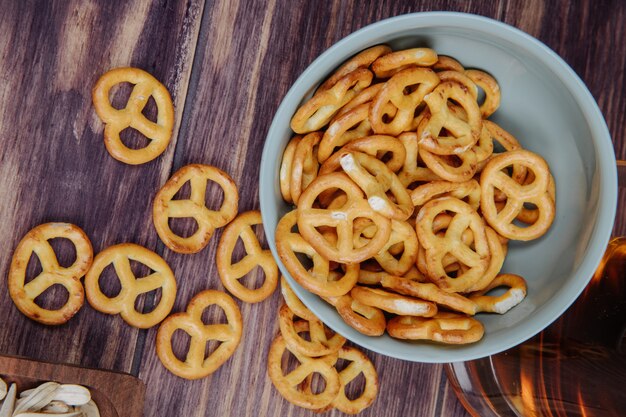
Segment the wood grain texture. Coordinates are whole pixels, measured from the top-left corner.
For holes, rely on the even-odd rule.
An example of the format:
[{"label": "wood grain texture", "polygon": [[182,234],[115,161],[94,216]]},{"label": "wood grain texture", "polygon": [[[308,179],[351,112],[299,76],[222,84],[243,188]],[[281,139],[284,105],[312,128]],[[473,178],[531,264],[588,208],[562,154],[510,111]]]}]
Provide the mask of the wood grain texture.
[{"label": "wood grain texture", "polygon": [[[174,311],[183,311],[189,300],[202,289],[224,289],[215,270],[215,248],[222,231],[216,231],[207,248],[195,255],[179,255],[165,248],[157,238],[150,218],[152,199],[157,190],[175,170],[189,163],[210,163],[228,172],[240,188],[240,211],[258,208],[258,179],[260,158],[267,130],[278,105],[295,79],[319,54],[346,35],[380,19],[416,11],[449,10],[481,14],[511,24],[537,37],[563,57],[585,81],[607,119],[618,157],[626,160],[625,119],[626,4],[619,0],[594,1],[444,0],[366,2],[339,0],[288,2],[284,0],[251,1],[237,0],[43,2],[0,0],[0,184],[0,254],[0,277],[6,276],[13,247],[30,228],[48,220],[69,221],[82,227],[91,238],[96,252],[116,242],[139,243],[162,254],[178,277],[179,289]],[[266,359],[269,346],[278,329],[276,317],[281,300],[278,292],[260,304],[239,303],[245,324],[241,347],[214,375],[198,381],[186,381],[172,375],[159,363],[154,347],[155,329],[141,332],[127,327],[120,318],[101,315],[87,306],[66,325],[54,329],[35,324],[19,314],[8,297],[5,286],[0,286],[0,353],[137,373],[147,386],[144,416],[310,416],[314,413],[291,405],[281,398],[266,375]],[[90,89],[101,73],[120,65],[135,65],[152,73],[166,85],[173,96],[177,119],[173,140],[163,156],[143,166],[131,167],[114,161],[102,146],[102,127],[91,107]],[[363,416],[467,416],[447,383],[441,366],[403,362],[366,351],[380,372],[380,395]],[[211,186],[207,192],[209,204],[219,204],[220,191]],[[615,233],[626,234],[626,222],[621,215],[616,222]],[[178,351],[183,350],[187,341],[180,337],[175,344]],[[126,139],[139,144],[139,136],[130,134]],[[219,311],[211,311],[208,319],[219,319]],[[150,309],[153,300],[148,297],[145,308]],[[343,415],[335,410],[325,415]]]},{"label": "wood grain texture", "polygon": [[[162,80],[171,92],[179,117],[182,112],[202,7],[199,2],[81,2],[3,1],[0,5],[0,30],[3,34],[0,44],[0,138],[2,145],[0,157],[0,210],[3,220],[0,224],[0,233],[5,237],[0,244],[0,276],[6,277],[13,249],[22,236],[34,226],[47,221],[64,221],[80,225],[91,239],[96,252],[114,243],[133,242],[154,248],[158,242],[150,222],[151,196],[160,181],[168,175],[176,142],[176,136],[163,156],[139,168],[120,163],[110,157],[103,145],[102,126],[91,106],[91,90],[98,77],[110,68],[131,65],[146,69]],[[67,324],[53,329],[28,320],[18,312],[9,298],[5,284],[0,289],[0,316],[2,320],[0,352],[51,361],[57,361],[131,372],[139,331],[122,324],[121,318],[103,315],[86,306]]]}]

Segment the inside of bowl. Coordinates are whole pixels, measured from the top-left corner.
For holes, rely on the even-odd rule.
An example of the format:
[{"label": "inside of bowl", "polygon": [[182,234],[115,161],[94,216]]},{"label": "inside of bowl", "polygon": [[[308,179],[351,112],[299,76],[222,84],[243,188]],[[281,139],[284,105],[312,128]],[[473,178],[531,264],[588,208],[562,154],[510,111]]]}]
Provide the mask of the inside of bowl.
[{"label": "inside of bowl", "polygon": [[[601,161],[612,156],[602,155],[597,145],[607,138],[593,141],[593,136],[609,135],[601,127],[589,123],[591,109],[581,106],[581,98],[572,93],[572,85],[559,70],[559,63],[546,62],[536,56],[545,47],[524,45],[519,34],[503,34],[490,26],[461,28],[455,25],[433,25],[402,30],[387,26],[360,39],[348,39],[345,49],[328,51],[318,59],[296,83],[285,99],[270,131],[268,142],[274,142],[275,156],[262,169],[275,170],[267,175],[274,180],[272,189],[261,189],[262,211],[269,239],[274,242],[274,229],[279,217],[291,209],[282,199],[278,190],[278,170],[282,151],[292,136],[288,121],[304,97],[311,92],[311,86],[324,79],[334,67],[327,64],[332,60],[340,62],[367,46],[385,42],[395,49],[428,46],[440,54],[454,57],[466,67],[482,69],[495,77],[501,88],[502,101],[499,110],[490,118],[515,136],[524,148],[540,154],[548,162],[556,184],[556,218],[549,232],[540,239],[529,242],[511,242],[503,271],[521,275],[528,281],[528,295],[522,303],[504,315],[480,314],[479,319],[485,324],[485,335],[482,341],[468,346],[447,346],[399,341],[386,336],[375,338],[363,336],[345,324],[332,308],[296,285],[294,289],[303,300],[324,322],[350,339],[372,350],[405,359],[429,362],[446,362],[471,359],[502,351],[532,336],[559,316],[584,287],[597,263],[604,248],[591,247],[592,243],[606,238],[593,233],[606,234],[607,225],[603,224],[599,232],[598,222],[613,222],[598,215],[602,188],[607,186],[601,174]],[[308,79],[304,85],[298,85],[304,78]]]}]

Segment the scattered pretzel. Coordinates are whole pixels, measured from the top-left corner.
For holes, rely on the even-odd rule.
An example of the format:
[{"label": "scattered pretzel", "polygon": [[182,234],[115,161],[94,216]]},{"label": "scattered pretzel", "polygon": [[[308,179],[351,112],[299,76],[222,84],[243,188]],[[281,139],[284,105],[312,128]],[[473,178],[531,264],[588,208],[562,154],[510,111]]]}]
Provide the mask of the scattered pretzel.
[{"label": "scattered pretzel", "polygon": [[[337,333],[330,331],[319,319],[315,318],[312,320],[304,320],[294,323],[294,319],[295,313],[289,309],[288,305],[284,304],[279,311],[279,326],[282,334],[290,350],[311,357],[318,357],[336,353],[342,347],[346,340],[344,337]],[[306,340],[298,334],[302,332],[308,332],[310,340]]]},{"label": "scattered pretzel", "polygon": [[442,343],[451,344],[464,344],[476,342],[481,339],[484,333],[484,328],[481,322],[473,318],[453,313],[443,312],[439,312],[436,316],[429,318],[410,316],[397,316],[390,320],[387,325],[387,330],[390,336],[401,339],[418,340],[429,340]]},{"label": "scattered pretzel", "polygon": [[[188,379],[197,379],[205,377],[217,370],[234,352],[239,344],[242,334],[242,319],[240,311],[233,299],[222,291],[206,290],[194,296],[187,306],[186,312],[170,315],[161,325],[157,333],[156,346],[157,354],[163,365],[171,372],[180,377]],[[188,334],[191,338],[189,350],[184,361],[177,358],[172,349],[172,336],[179,328]],[[205,324],[202,320],[203,311],[214,304],[223,310],[227,319],[227,324]],[[205,356],[206,343],[212,340],[216,340],[222,343],[209,356]]]},{"label": "scattered pretzel", "polygon": [[[236,185],[229,175],[218,168],[206,165],[192,164],[183,167],[174,174],[156,194],[153,205],[153,222],[159,236],[168,248],[179,253],[196,253],[203,249],[207,244],[216,228],[224,226],[236,216],[239,198]],[[222,189],[224,193],[224,200],[219,210],[215,211],[208,209],[205,204],[205,194],[208,181],[216,182]],[[190,237],[184,237],[177,235],[170,229],[169,218],[193,218],[197,224],[197,230]],[[191,195],[189,199],[172,199],[188,180],[191,186]]]},{"label": "scattered pretzel", "polygon": [[[130,325],[141,329],[149,328],[161,322],[170,312],[174,304],[176,293],[176,282],[173,272],[164,260],[157,254],[141,246],[130,243],[124,243],[111,246],[99,253],[95,258],[91,267],[85,277],[85,291],[90,305],[95,309],[103,313],[112,315],[119,314]],[[102,291],[100,285],[100,277],[104,269],[111,263],[114,267],[121,286],[120,293],[113,297],[106,296]],[[141,295],[161,288],[161,297],[154,309],[147,313],[138,312],[135,307],[136,299]],[[137,278],[132,271],[130,260],[144,264],[154,272],[145,277]]]},{"label": "scattered pretzel", "polygon": [[[354,347],[344,346],[339,351],[339,359],[352,362],[348,366],[339,372],[339,376],[341,387],[337,396],[331,403],[332,406],[342,412],[349,414],[357,414],[370,406],[376,398],[378,391],[378,375],[374,366],[367,356]],[[362,393],[357,397],[353,399],[349,399],[345,393],[345,389],[351,381],[357,378],[361,373],[365,381],[365,386]]]},{"label": "scattered pretzel", "polygon": [[[143,164],[156,158],[166,149],[170,141],[174,124],[174,110],[171,98],[166,88],[155,78],[150,74],[138,68],[115,68],[102,75],[93,88],[92,97],[96,113],[105,124],[104,135],[105,146],[110,154],[117,160],[132,165]],[[113,86],[125,82],[135,84],[126,105],[122,110],[114,109],[109,100],[109,92]],[[137,130],[150,140],[150,144],[143,149],[132,149],[125,146],[120,138],[120,132],[129,127]],[[154,98],[158,111],[156,123],[147,119],[142,112],[150,97]]]},{"label": "scattered pretzel", "polygon": [[[278,281],[278,268],[270,250],[262,248],[251,226],[262,224],[261,213],[257,211],[250,211],[241,214],[236,218],[225,228],[218,244],[216,255],[216,262],[218,273],[223,284],[233,295],[245,302],[254,303],[260,302],[270,296],[276,288]],[[238,280],[253,271],[258,266],[264,271],[265,279],[261,287],[257,289],[250,289],[243,285]],[[246,256],[236,263],[232,264],[232,256],[238,239],[242,239],[246,252]]]},{"label": "scattered pretzel", "polygon": [[[8,287],[11,298],[20,312],[31,319],[47,325],[57,325],[65,323],[79,311],[84,302],[84,291],[80,280],[90,267],[93,259],[93,252],[91,244],[85,233],[78,227],[72,224],[64,223],[46,223],[33,228],[24,236],[15,249],[8,274]],[[52,310],[43,308],[36,304],[35,299],[55,284],[63,286],[69,294],[68,299],[62,307]],[[60,266],[53,248],[48,241],[55,238],[62,238],[69,239],[75,247],[76,253],[76,259],[72,265],[68,267]],[[29,282],[25,284],[27,266],[33,253],[38,257],[43,271]]]}]

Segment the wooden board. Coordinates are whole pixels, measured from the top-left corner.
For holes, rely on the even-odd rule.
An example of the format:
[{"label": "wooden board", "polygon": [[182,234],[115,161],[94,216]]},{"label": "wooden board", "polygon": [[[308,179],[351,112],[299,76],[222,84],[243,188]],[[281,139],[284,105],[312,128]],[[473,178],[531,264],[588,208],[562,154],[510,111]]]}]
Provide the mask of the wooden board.
[{"label": "wooden board", "polygon": [[45,382],[51,381],[66,384],[76,384],[84,386],[90,390],[92,398],[98,407],[101,417],[142,417],[145,391],[145,385],[141,380],[129,374],[91,369],[68,365],[54,364],[17,357],[0,355],[0,376],[7,384],[16,383],[18,392],[35,387]]}]

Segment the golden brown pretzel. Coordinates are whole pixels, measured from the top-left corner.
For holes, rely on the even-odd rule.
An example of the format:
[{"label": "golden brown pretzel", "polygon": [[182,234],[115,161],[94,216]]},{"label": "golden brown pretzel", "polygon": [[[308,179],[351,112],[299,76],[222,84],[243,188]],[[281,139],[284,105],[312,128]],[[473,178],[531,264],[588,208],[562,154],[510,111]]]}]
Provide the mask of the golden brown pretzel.
[{"label": "golden brown pretzel", "polygon": [[[376,398],[378,391],[378,375],[374,366],[367,356],[354,347],[344,346],[339,350],[339,359],[352,362],[339,372],[339,376],[341,387],[337,396],[331,403],[332,406],[344,413],[351,414],[357,414],[370,406]],[[345,389],[351,381],[357,378],[361,373],[365,381],[365,386],[362,393],[357,397],[353,399],[349,399],[345,393]]]},{"label": "golden brown pretzel", "polygon": [[[342,263],[351,264],[358,263],[375,255],[385,244],[391,234],[391,223],[389,219],[383,216],[370,207],[360,188],[345,173],[333,173],[328,175],[318,176],[305,191],[300,198],[297,213],[297,221],[300,235],[321,255],[326,259]],[[354,222],[355,218],[366,218],[372,220],[378,228],[376,234],[364,247],[354,248],[353,235]],[[346,193],[347,197],[346,203],[342,206],[332,210],[314,208],[315,199],[323,192],[335,188]],[[326,226],[337,229],[337,244],[331,244],[315,227]],[[331,296],[342,294],[326,294]]]},{"label": "golden brown pretzel", "polygon": [[[450,81],[458,83],[468,91],[475,101],[478,97],[478,90],[476,84],[466,75],[462,72],[454,71],[442,71],[437,73],[437,76],[440,78],[441,82]],[[464,119],[467,120],[466,113]]]},{"label": "golden brown pretzel", "polygon": [[[256,210],[242,213],[230,223],[225,228],[218,244],[216,255],[216,264],[218,273],[225,288],[242,301],[253,303],[259,302],[270,296],[274,291],[278,283],[278,267],[269,249],[262,249],[252,225],[262,225],[261,213]],[[238,281],[252,271],[258,266],[264,271],[265,279],[262,285],[256,289],[249,289]],[[246,254],[238,263],[232,263],[233,252],[239,238],[243,242]]]},{"label": "golden brown pretzel", "polygon": [[295,135],[288,143],[283,153],[279,175],[279,181],[281,194],[285,202],[289,203],[293,203],[293,200],[291,196],[290,186],[292,174],[292,170],[293,158],[298,144],[303,137],[299,135]]},{"label": "golden brown pretzel", "polygon": [[[157,254],[139,245],[128,243],[111,246],[98,253],[85,277],[84,285],[89,304],[95,309],[103,313],[112,315],[119,314],[129,325],[139,328],[149,328],[161,322],[170,312],[174,304],[176,293],[176,282],[173,272],[164,260]],[[111,263],[114,267],[121,286],[120,292],[115,297],[109,297],[103,293],[100,287],[100,277],[104,269]],[[161,296],[159,301],[152,311],[145,313],[137,311],[135,306],[136,300],[139,296],[161,288]],[[145,277],[137,278],[131,269],[130,262],[132,260],[144,264],[154,272]]]},{"label": "golden brown pretzel", "polygon": [[501,98],[500,89],[498,84],[492,76],[483,71],[473,69],[465,70],[465,75],[469,77],[475,84],[482,88],[485,94],[485,98],[483,102],[480,106],[481,116],[486,119],[496,111],[500,104]]},{"label": "golden brown pretzel", "polygon": [[[297,219],[296,209],[281,218],[276,229],[276,245],[279,256],[292,277],[302,286],[308,290],[320,296],[338,296],[348,293],[358,279],[359,264],[347,264],[343,277],[336,279],[330,275],[331,270],[329,261],[321,255],[298,233],[292,231]],[[301,262],[296,254],[303,254],[310,258],[313,265],[310,272]]]},{"label": "golden brown pretzel", "polygon": [[[205,290],[194,296],[187,306],[186,312],[173,314],[164,321],[159,328],[156,339],[156,348],[157,354],[163,365],[171,372],[180,377],[188,379],[196,379],[206,377],[217,369],[233,354],[241,339],[242,331],[242,318],[238,306],[231,297],[221,291],[211,290]],[[172,349],[172,336],[176,330],[182,330],[190,336],[190,345],[184,361],[177,358]],[[202,319],[203,311],[214,304],[224,311],[226,318],[226,324],[205,324]],[[215,340],[221,343],[211,354],[205,356],[206,343]]]},{"label": "golden brown pretzel", "polygon": [[414,297],[433,302],[441,306],[444,306],[450,309],[470,315],[476,314],[478,307],[473,301],[457,293],[450,293],[442,290],[434,284],[430,283],[421,283],[417,281],[395,276],[388,274],[383,274],[381,280],[382,286],[400,294]]},{"label": "golden brown pretzel", "polygon": [[[111,156],[122,162],[133,165],[145,163],[159,156],[167,147],[170,141],[174,124],[174,110],[171,98],[166,88],[155,78],[150,74],[138,68],[115,68],[102,75],[93,88],[92,97],[96,113],[105,124],[104,135],[105,145]],[[135,84],[125,107],[119,110],[114,108],[109,101],[109,93],[112,86],[126,82]],[[129,127],[138,130],[150,140],[149,145],[141,149],[132,149],[125,146],[120,138],[120,132]],[[147,119],[142,112],[150,97],[154,98],[158,111],[156,123]]]},{"label": "golden brown pretzel", "polygon": [[359,286],[355,286],[350,293],[352,298],[366,305],[372,306],[388,312],[400,315],[431,317],[437,313],[437,307],[434,303],[426,301],[420,299],[412,298],[400,295],[383,290]]},{"label": "golden brown pretzel", "polygon": [[330,157],[336,147],[341,147],[356,139],[368,136],[372,133],[371,125],[368,118],[370,103],[368,102],[358,106],[346,113],[338,116],[331,121],[329,126],[324,133],[318,149],[318,159],[321,164]]},{"label": "golden brown pretzel", "polygon": [[335,116],[333,120],[337,119],[361,105],[366,103],[370,103],[380,91],[383,87],[383,83],[374,83],[369,86],[361,91],[351,100],[340,109]]},{"label": "golden brown pretzel", "polygon": [[[153,222],[159,236],[168,248],[179,253],[195,253],[203,249],[207,244],[216,228],[224,226],[236,216],[239,198],[236,185],[229,175],[216,167],[198,164],[191,164],[181,168],[166,182],[156,195],[153,204]],[[198,227],[194,234],[188,237],[177,236],[171,229],[169,225],[169,218],[193,218],[196,222]],[[208,209],[205,204],[205,194],[208,181],[216,182],[222,189],[224,193],[224,198],[220,209],[216,211]],[[173,198],[180,189],[189,180],[191,187],[191,195],[189,199],[174,200]]]},{"label": "golden brown pretzel", "polygon": [[460,183],[456,183],[445,181],[432,181],[417,187],[410,194],[413,204],[418,209],[431,199],[443,196],[451,196],[463,200],[467,198],[467,202],[474,210],[478,210],[480,203],[480,185],[476,180],[472,179],[468,181]]},{"label": "golden brown pretzel", "polygon": [[378,78],[386,78],[391,76],[398,71],[409,66],[418,66],[425,67],[430,66],[436,63],[438,59],[437,53],[433,50],[428,48],[412,48],[389,53],[378,58],[372,63],[371,67]]},{"label": "golden brown pretzel", "polygon": [[[414,118],[417,107],[423,101],[424,97],[434,89],[440,81],[438,76],[429,68],[408,68],[394,74],[384,85],[382,89],[373,101],[369,110],[369,118],[373,131],[379,134],[387,134],[396,136],[405,131],[410,130],[410,125]],[[395,110],[393,116],[388,118],[389,112],[386,108],[390,106]],[[406,94],[410,86],[411,92]]]},{"label": "golden brown pretzel", "polygon": [[[520,276],[512,274],[500,274],[488,284],[489,285],[480,291],[470,294],[469,298],[478,306],[478,311],[483,312],[488,312],[501,314],[505,313],[518,304],[526,297],[527,287],[525,280]],[[489,291],[502,286],[508,287],[508,290],[503,294],[499,296],[494,296],[486,295]]]},{"label": "golden brown pretzel", "polygon": [[310,99],[298,108],[291,120],[291,127],[294,132],[301,134],[307,133],[319,130],[326,125],[343,105],[347,103],[356,96],[356,94],[370,85],[373,77],[372,72],[364,68],[358,68],[353,71],[340,78],[333,86],[325,90],[320,90]]},{"label": "golden brown pretzel", "polygon": [[[318,358],[311,358],[290,349],[287,345],[283,336],[279,334],[270,347],[268,355],[268,374],[274,386],[285,399],[298,406],[310,409],[320,409],[329,405],[337,395],[341,387],[341,383],[337,372],[333,366],[336,359],[334,355]],[[319,393],[307,392],[298,388],[306,378],[313,373],[317,373],[323,377],[325,382],[325,389]],[[300,364],[285,376],[282,369],[282,359],[286,351],[292,352]]]},{"label": "golden brown pretzel", "polygon": [[[396,175],[381,161],[369,155],[359,152],[341,152],[340,163],[344,171],[361,189],[366,194],[367,200],[372,209],[390,219],[405,220],[413,213],[414,207],[410,197],[405,188]],[[393,195],[393,201],[388,194]]]},{"label": "golden brown pretzel", "polygon": [[386,45],[382,44],[371,47],[360,52],[342,64],[318,89],[319,92],[330,88],[338,82],[342,78],[353,71],[359,68],[367,68],[378,58],[392,52],[391,48]]},{"label": "golden brown pretzel", "polygon": [[379,336],[384,333],[386,326],[386,320],[383,312],[378,308],[366,305],[352,298],[349,293],[339,297],[324,297],[326,301],[335,307],[337,311],[344,321],[353,328],[363,334],[371,336]]},{"label": "golden brown pretzel", "polygon": [[435,316],[430,318],[407,316],[397,316],[390,320],[387,325],[387,330],[390,336],[396,338],[414,340],[430,340],[436,342],[451,344],[464,344],[476,342],[481,339],[484,333],[484,328],[481,322],[473,318],[453,313],[441,312]]},{"label": "golden brown pretzel", "polygon": [[[441,83],[429,94],[424,99],[431,115],[424,124],[420,123],[418,130],[419,144],[421,148],[437,155],[456,155],[468,150],[478,142],[482,127],[482,121],[477,103],[469,92],[456,82],[447,81]],[[448,101],[453,100],[461,106],[466,114],[464,118],[458,116],[449,110]],[[445,129],[449,136],[442,136],[441,132]]]},{"label": "golden brown pretzel", "polygon": [[280,279],[281,289],[281,293],[285,302],[285,303],[294,314],[299,317],[306,320],[313,320],[317,318],[302,302],[293,291],[285,278],[282,275]]},{"label": "golden brown pretzel", "polygon": [[[543,235],[551,225],[555,215],[555,200],[550,194],[550,172],[545,160],[538,155],[526,150],[521,149],[502,153],[492,158],[484,168],[481,174],[481,210],[485,219],[499,234],[510,239],[521,240],[525,241],[535,239]],[[538,213],[536,222],[526,227],[517,226],[513,222],[522,210],[525,203],[531,203],[537,207]],[[520,184],[504,172],[505,168],[514,166],[518,164],[524,166],[535,175],[531,184]],[[497,209],[494,194],[495,189],[502,191],[506,196],[506,204],[501,210]]]},{"label": "golden brown pretzel", "polygon": [[425,166],[419,154],[418,139],[417,134],[413,132],[406,132],[398,136],[398,140],[400,140],[404,146],[406,154],[405,160],[402,169],[397,175],[403,185],[408,189],[411,184],[439,180],[442,179],[431,170]]},{"label": "golden brown pretzel", "polygon": [[312,132],[303,137],[298,143],[295,150],[291,167],[290,194],[292,200],[296,205],[303,190],[314,180],[317,175],[319,166],[317,154],[318,150],[318,145],[322,136],[322,132]]},{"label": "golden brown pretzel", "polygon": [[463,72],[464,68],[460,62],[450,56],[438,55],[438,59],[436,63],[432,67],[436,72],[442,71],[446,71],[450,70],[452,71]]},{"label": "golden brown pretzel", "polygon": [[[334,333],[323,324],[319,319],[315,318],[311,320],[302,320],[297,326],[294,322],[295,313],[289,309],[288,305],[284,304],[279,311],[279,325],[281,333],[290,351],[295,352],[311,357],[319,357],[337,353],[346,341],[344,337],[337,333]],[[304,332],[308,332],[310,341],[305,339],[298,334]]]},{"label": "golden brown pretzel", "polygon": [[[31,229],[21,240],[14,251],[8,275],[8,287],[11,298],[20,312],[31,319],[47,325],[56,325],[65,323],[79,311],[84,302],[84,291],[80,280],[90,267],[93,259],[93,252],[91,244],[85,233],[77,226],[67,223],[46,223]],[[63,306],[55,310],[45,309],[36,304],[35,299],[56,284],[64,286],[69,295],[67,300]],[[75,247],[76,259],[70,267],[62,267],[59,263],[53,248],[48,241],[55,238],[62,238],[69,239]],[[42,272],[26,284],[26,268],[33,253],[38,257],[42,268]]]},{"label": "golden brown pretzel", "polygon": [[[449,292],[464,292],[478,281],[489,266],[490,253],[483,220],[471,206],[458,199],[451,197],[441,197],[430,201],[423,206],[419,212],[416,221],[416,230],[420,244],[424,247],[429,278],[442,289]],[[449,253],[453,254],[459,262],[468,267],[466,271],[458,274],[456,278],[450,277],[445,269],[444,257]],[[436,216],[446,212],[453,215],[443,237],[439,236],[433,226]],[[469,229],[473,236],[471,247],[463,241],[462,235]]]}]

